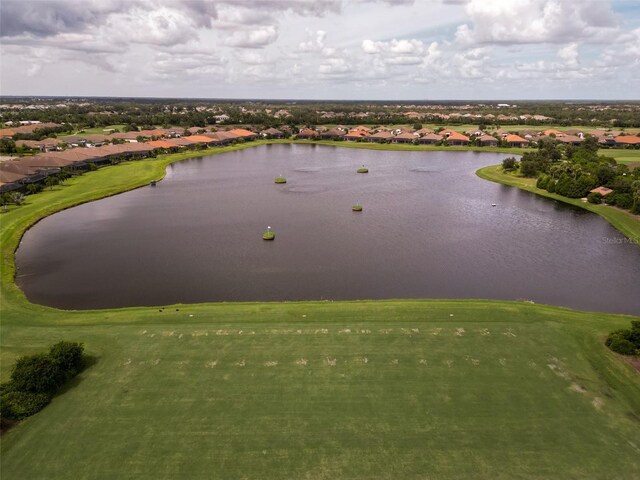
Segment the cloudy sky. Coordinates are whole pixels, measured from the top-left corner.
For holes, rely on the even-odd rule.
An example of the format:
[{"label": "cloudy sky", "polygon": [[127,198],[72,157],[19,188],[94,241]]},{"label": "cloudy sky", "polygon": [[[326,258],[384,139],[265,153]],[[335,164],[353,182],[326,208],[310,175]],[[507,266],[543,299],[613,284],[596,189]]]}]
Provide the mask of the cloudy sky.
[{"label": "cloudy sky", "polygon": [[0,7],[0,93],[4,95],[71,95],[233,98],[372,99],[640,99],[640,0],[2,0]]}]

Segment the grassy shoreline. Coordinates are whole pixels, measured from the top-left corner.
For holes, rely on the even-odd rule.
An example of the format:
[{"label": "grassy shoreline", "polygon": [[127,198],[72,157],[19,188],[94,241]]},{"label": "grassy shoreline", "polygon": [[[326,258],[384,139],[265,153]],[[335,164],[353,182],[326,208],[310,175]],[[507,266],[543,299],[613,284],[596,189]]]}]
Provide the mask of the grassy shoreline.
[{"label": "grassy shoreline", "polygon": [[504,173],[500,165],[480,168],[476,173],[480,178],[502,184],[515,187],[529,192],[578,207],[599,215],[630,239],[629,240],[640,247],[640,217],[632,214],[629,212],[602,204],[598,205],[584,202],[580,199],[572,199],[540,189],[536,187],[536,179],[520,177],[510,174]]}]

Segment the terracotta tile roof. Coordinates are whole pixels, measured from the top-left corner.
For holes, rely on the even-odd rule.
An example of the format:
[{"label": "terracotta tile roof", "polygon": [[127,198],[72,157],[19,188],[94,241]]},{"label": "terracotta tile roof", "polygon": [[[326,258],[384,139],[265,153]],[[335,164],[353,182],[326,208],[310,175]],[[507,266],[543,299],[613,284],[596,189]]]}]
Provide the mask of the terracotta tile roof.
[{"label": "terracotta tile roof", "polygon": [[466,136],[457,132],[454,132],[447,136],[447,141],[460,141],[469,142],[469,138]]},{"label": "terracotta tile roof", "polygon": [[188,146],[193,144],[194,143],[187,140],[188,137],[181,137],[179,138],[173,138],[166,140],[166,141],[170,143],[174,146]]},{"label": "terracotta tile roof", "polygon": [[249,137],[256,136],[256,133],[253,132],[245,129],[239,128],[237,129],[233,129],[229,131],[231,133],[240,137]]},{"label": "terracotta tile roof", "polygon": [[527,143],[528,145],[529,141],[528,140],[518,135],[513,134],[509,134],[504,137],[504,140],[508,143]]},{"label": "terracotta tile roof", "polygon": [[154,141],[144,142],[148,145],[154,148],[174,148],[178,145],[176,145],[167,140],[156,140],[158,141]]},{"label": "terracotta tile roof", "polygon": [[[368,139],[372,139],[383,140],[389,139],[393,137],[393,134],[388,131],[384,130],[383,130],[374,134],[366,135],[367,140]],[[359,132],[351,132],[354,133],[361,133]]]},{"label": "terracotta tile roof", "polygon": [[425,140],[440,141],[444,138],[442,135],[435,133],[429,133],[420,138]]},{"label": "terracotta tile roof", "polygon": [[414,140],[417,138],[413,133],[408,132],[404,132],[397,135],[393,138],[400,139],[405,139],[413,141]]},{"label": "terracotta tile roof", "polygon": [[560,135],[563,135],[563,132],[553,129],[548,129],[542,132],[542,134],[546,136],[555,135],[556,137]]},{"label": "terracotta tile roof", "polygon": [[598,193],[602,195],[603,196],[607,195],[613,192],[613,190],[603,186],[601,186],[591,190],[590,193]]},{"label": "terracotta tile roof", "polygon": [[496,138],[490,135],[486,134],[477,137],[476,141],[478,141],[482,143],[489,142],[496,142],[497,144],[498,140]]},{"label": "terracotta tile roof", "polygon": [[624,135],[626,136],[619,136],[615,137],[616,144],[617,143],[635,145],[640,144],[640,137],[636,136],[628,135]]},{"label": "terracotta tile roof", "polygon": [[193,144],[198,143],[215,143],[216,139],[203,135],[193,135],[186,137],[182,137]]}]

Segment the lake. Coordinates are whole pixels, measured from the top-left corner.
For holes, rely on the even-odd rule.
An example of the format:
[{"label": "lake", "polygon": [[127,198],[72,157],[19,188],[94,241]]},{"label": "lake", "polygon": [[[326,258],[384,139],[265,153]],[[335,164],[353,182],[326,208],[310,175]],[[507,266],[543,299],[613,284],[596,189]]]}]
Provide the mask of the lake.
[{"label": "lake", "polygon": [[[31,302],[66,309],[85,309],[201,302],[375,299],[394,298],[477,298],[525,300],[586,310],[640,314],[640,249],[597,215],[520,190],[480,179],[474,172],[481,167],[500,163],[506,154],[467,152],[427,152],[377,151],[314,145],[269,145],[174,163],[168,167],[166,178],[156,184],[72,208],[43,219],[26,233],[17,251],[17,282]],[[273,243],[261,239],[268,225],[277,233]],[[276,186],[274,177],[285,175],[289,183]],[[364,211],[352,213],[351,206],[360,201]],[[364,164],[371,170],[368,174],[355,173]]]}]

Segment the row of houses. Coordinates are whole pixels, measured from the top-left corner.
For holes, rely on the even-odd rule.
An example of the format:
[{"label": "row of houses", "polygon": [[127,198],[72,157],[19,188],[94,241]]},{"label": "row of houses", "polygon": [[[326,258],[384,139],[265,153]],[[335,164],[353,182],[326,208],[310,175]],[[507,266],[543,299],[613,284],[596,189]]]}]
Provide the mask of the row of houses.
[{"label": "row of houses", "polygon": [[[235,129],[230,131],[218,132],[210,132],[199,135],[167,137],[149,141],[139,141],[141,135],[131,136],[122,143],[100,144],[83,136],[77,143],[78,148],[73,147],[62,150],[48,150],[32,156],[20,157],[0,162],[0,193],[21,189],[32,183],[42,182],[46,177],[57,174],[62,168],[79,169],[87,169],[90,163],[97,166],[109,163],[115,159],[129,159],[142,158],[148,156],[153,152],[164,151],[175,152],[181,149],[214,146],[221,146],[241,140],[250,141],[257,138],[259,134],[243,129]],[[75,145],[72,140],[68,138],[64,140],[68,146]],[[166,132],[154,132],[154,139],[159,135],[164,136]]]},{"label": "row of houses", "polygon": [[[224,131],[208,131],[194,126],[190,129],[159,129],[103,135],[94,134],[69,136],[63,140],[67,148],[63,150],[59,139],[46,139],[42,141],[22,141],[22,145],[41,150],[40,154],[0,162],[0,193],[20,189],[31,183],[43,181],[47,176],[54,175],[62,168],[82,169],[91,164],[98,165],[111,162],[116,158],[127,159],[144,157],[153,152],[176,152],[185,148],[201,148],[213,146],[222,146],[239,141],[250,141],[260,138],[289,138],[292,134],[291,130],[270,128],[256,132],[241,128]],[[516,147],[525,147],[544,139],[554,139],[562,143],[578,145],[586,139],[584,132],[561,131],[550,129],[543,131],[521,131],[517,133],[499,130],[489,134],[477,128],[463,133],[448,129],[436,131],[426,128],[413,131],[409,129],[384,127],[372,128],[360,125],[351,129],[340,125],[333,128],[320,127],[315,129],[301,128],[295,136],[299,139],[318,140],[334,140],[389,143],[405,143],[429,145],[442,144],[457,146],[473,145],[489,147],[501,145]],[[602,144],[614,146],[640,146],[640,135],[625,135],[621,132],[592,132]]]}]

